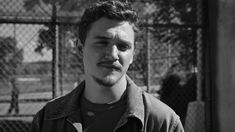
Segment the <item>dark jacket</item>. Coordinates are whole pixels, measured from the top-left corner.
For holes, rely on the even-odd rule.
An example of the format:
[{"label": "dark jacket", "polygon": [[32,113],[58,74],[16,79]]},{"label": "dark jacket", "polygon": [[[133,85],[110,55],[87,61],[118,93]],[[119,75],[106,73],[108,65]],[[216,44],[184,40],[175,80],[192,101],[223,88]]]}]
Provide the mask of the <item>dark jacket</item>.
[{"label": "dark jacket", "polygon": [[[116,126],[114,131],[119,132],[131,132],[129,131],[136,132],[184,132],[183,127],[178,117],[174,111],[169,107],[151,95],[145,92],[140,88],[135,85],[129,78],[127,78],[128,82],[127,91],[127,109]],[[78,87],[68,94],[62,97],[55,99],[51,101],[36,114],[32,123],[32,127],[31,132],[80,132],[84,131],[82,128],[82,122],[81,118],[79,101],[83,91],[85,83],[83,81]]]}]

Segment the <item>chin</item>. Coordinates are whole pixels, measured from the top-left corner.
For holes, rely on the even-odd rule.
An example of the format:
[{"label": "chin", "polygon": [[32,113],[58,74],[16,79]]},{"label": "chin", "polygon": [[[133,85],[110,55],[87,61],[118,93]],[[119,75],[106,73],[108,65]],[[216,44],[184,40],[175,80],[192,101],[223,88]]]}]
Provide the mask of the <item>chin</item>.
[{"label": "chin", "polygon": [[96,82],[101,85],[108,87],[110,87],[116,84],[121,78],[122,77],[111,76],[107,76],[102,78],[94,77],[93,77]]}]

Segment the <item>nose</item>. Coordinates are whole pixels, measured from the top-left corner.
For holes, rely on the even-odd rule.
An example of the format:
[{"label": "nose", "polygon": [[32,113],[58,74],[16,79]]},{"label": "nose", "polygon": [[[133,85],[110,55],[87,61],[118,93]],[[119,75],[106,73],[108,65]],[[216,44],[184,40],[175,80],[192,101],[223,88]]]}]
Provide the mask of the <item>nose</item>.
[{"label": "nose", "polygon": [[119,51],[116,45],[111,45],[109,46],[108,46],[105,52],[105,58],[109,60],[114,61],[119,59],[118,55],[119,53]]}]

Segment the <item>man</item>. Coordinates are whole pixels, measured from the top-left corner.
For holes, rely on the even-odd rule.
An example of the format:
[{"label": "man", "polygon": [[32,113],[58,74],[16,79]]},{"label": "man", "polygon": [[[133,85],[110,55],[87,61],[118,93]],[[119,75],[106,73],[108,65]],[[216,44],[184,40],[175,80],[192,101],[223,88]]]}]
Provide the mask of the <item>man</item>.
[{"label": "man", "polygon": [[8,110],[8,114],[11,114],[12,110],[15,109],[15,114],[19,114],[19,100],[18,102],[19,94],[19,90],[16,84],[16,80],[15,77],[12,77],[10,81],[10,84],[12,88],[11,93],[11,101],[10,106]]},{"label": "man", "polygon": [[127,3],[123,3],[119,1],[104,1],[95,4],[86,10],[79,25],[79,35],[81,42],[83,45],[83,58],[85,74],[85,80],[75,89],[70,93],[62,97],[56,99],[48,103],[43,109],[38,112],[33,121],[32,128],[33,132],[83,132],[125,132],[130,131],[135,132],[139,131],[150,132],[182,132],[184,131],[178,116],[177,116],[173,110],[149,94],[146,93],[136,86],[132,80],[126,75],[129,65],[133,62],[135,34],[137,20],[137,16]]}]

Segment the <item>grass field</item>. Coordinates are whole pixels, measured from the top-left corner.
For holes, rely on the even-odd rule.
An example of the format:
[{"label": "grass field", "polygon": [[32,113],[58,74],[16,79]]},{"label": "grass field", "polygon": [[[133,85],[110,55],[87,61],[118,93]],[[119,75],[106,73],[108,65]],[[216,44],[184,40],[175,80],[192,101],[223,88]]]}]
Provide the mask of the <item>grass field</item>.
[{"label": "grass field", "polygon": [[[47,101],[41,102],[43,101],[37,102],[35,101],[45,99],[49,100],[52,99],[52,88],[51,77],[49,76],[38,76],[40,75],[35,76],[31,75],[33,76],[21,77],[17,78],[17,80],[16,85],[20,92],[19,95],[19,105],[20,111],[19,115],[32,115],[36,114],[36,112],[44,106]],[[27,121],[32,120],[32,116],[22,117],[24,116],[16,116],[8,115],[7,113],[10,105],[11,95],[11,84],[10,86],[8,82],[0,82],[0,123],[2,119],[3,120],[22,120]],[[74,82],[70,81],[65,82],[64,80],[62,86],[63,92],[63,94],[67,93],[67,92],[72,90],[74,86]],[[27,102],[23,101],[23,103],[22,100],[27,100]],[[31,102],[29,100],[35,100]],[[70,79],[73,80],[75,79]]]},{"label": "grass field", "polygon": [[[19,102],[20,115],[34,115],[37,111],[43,107],[43,104],[44,106],[46,102]],[[39,93],[28,93],[20,94],[19,99],[19,100],[26,99],[51,99],[51,92],[43,92]],[[4,103],[0,103],[0,115],[3,116],[8,116],[7,114],[9,106],[10,106],[10,102],[2,102]],[[2,96],[0,96],[0,100],[10,100],[10,96],[6,95]]]},{"label": "grass field", "polygon": [[[42,76],[36,75],[31,75],[33,76],[22,77],[18,77],[16,82],[16,86],[19,90],[21,94],[28,93],[49,92],[53,91],[52,90],[52,83],[51,76],[46,76],[40,75]],[[11,87],[8,82],[0,82],[0,96],[5,95],[10,95],[11,91]],[[63,90],[72,90],[73,88],[74,82],[75,84],[75,79],[71,79],[62,80],[61,86]]]}]

